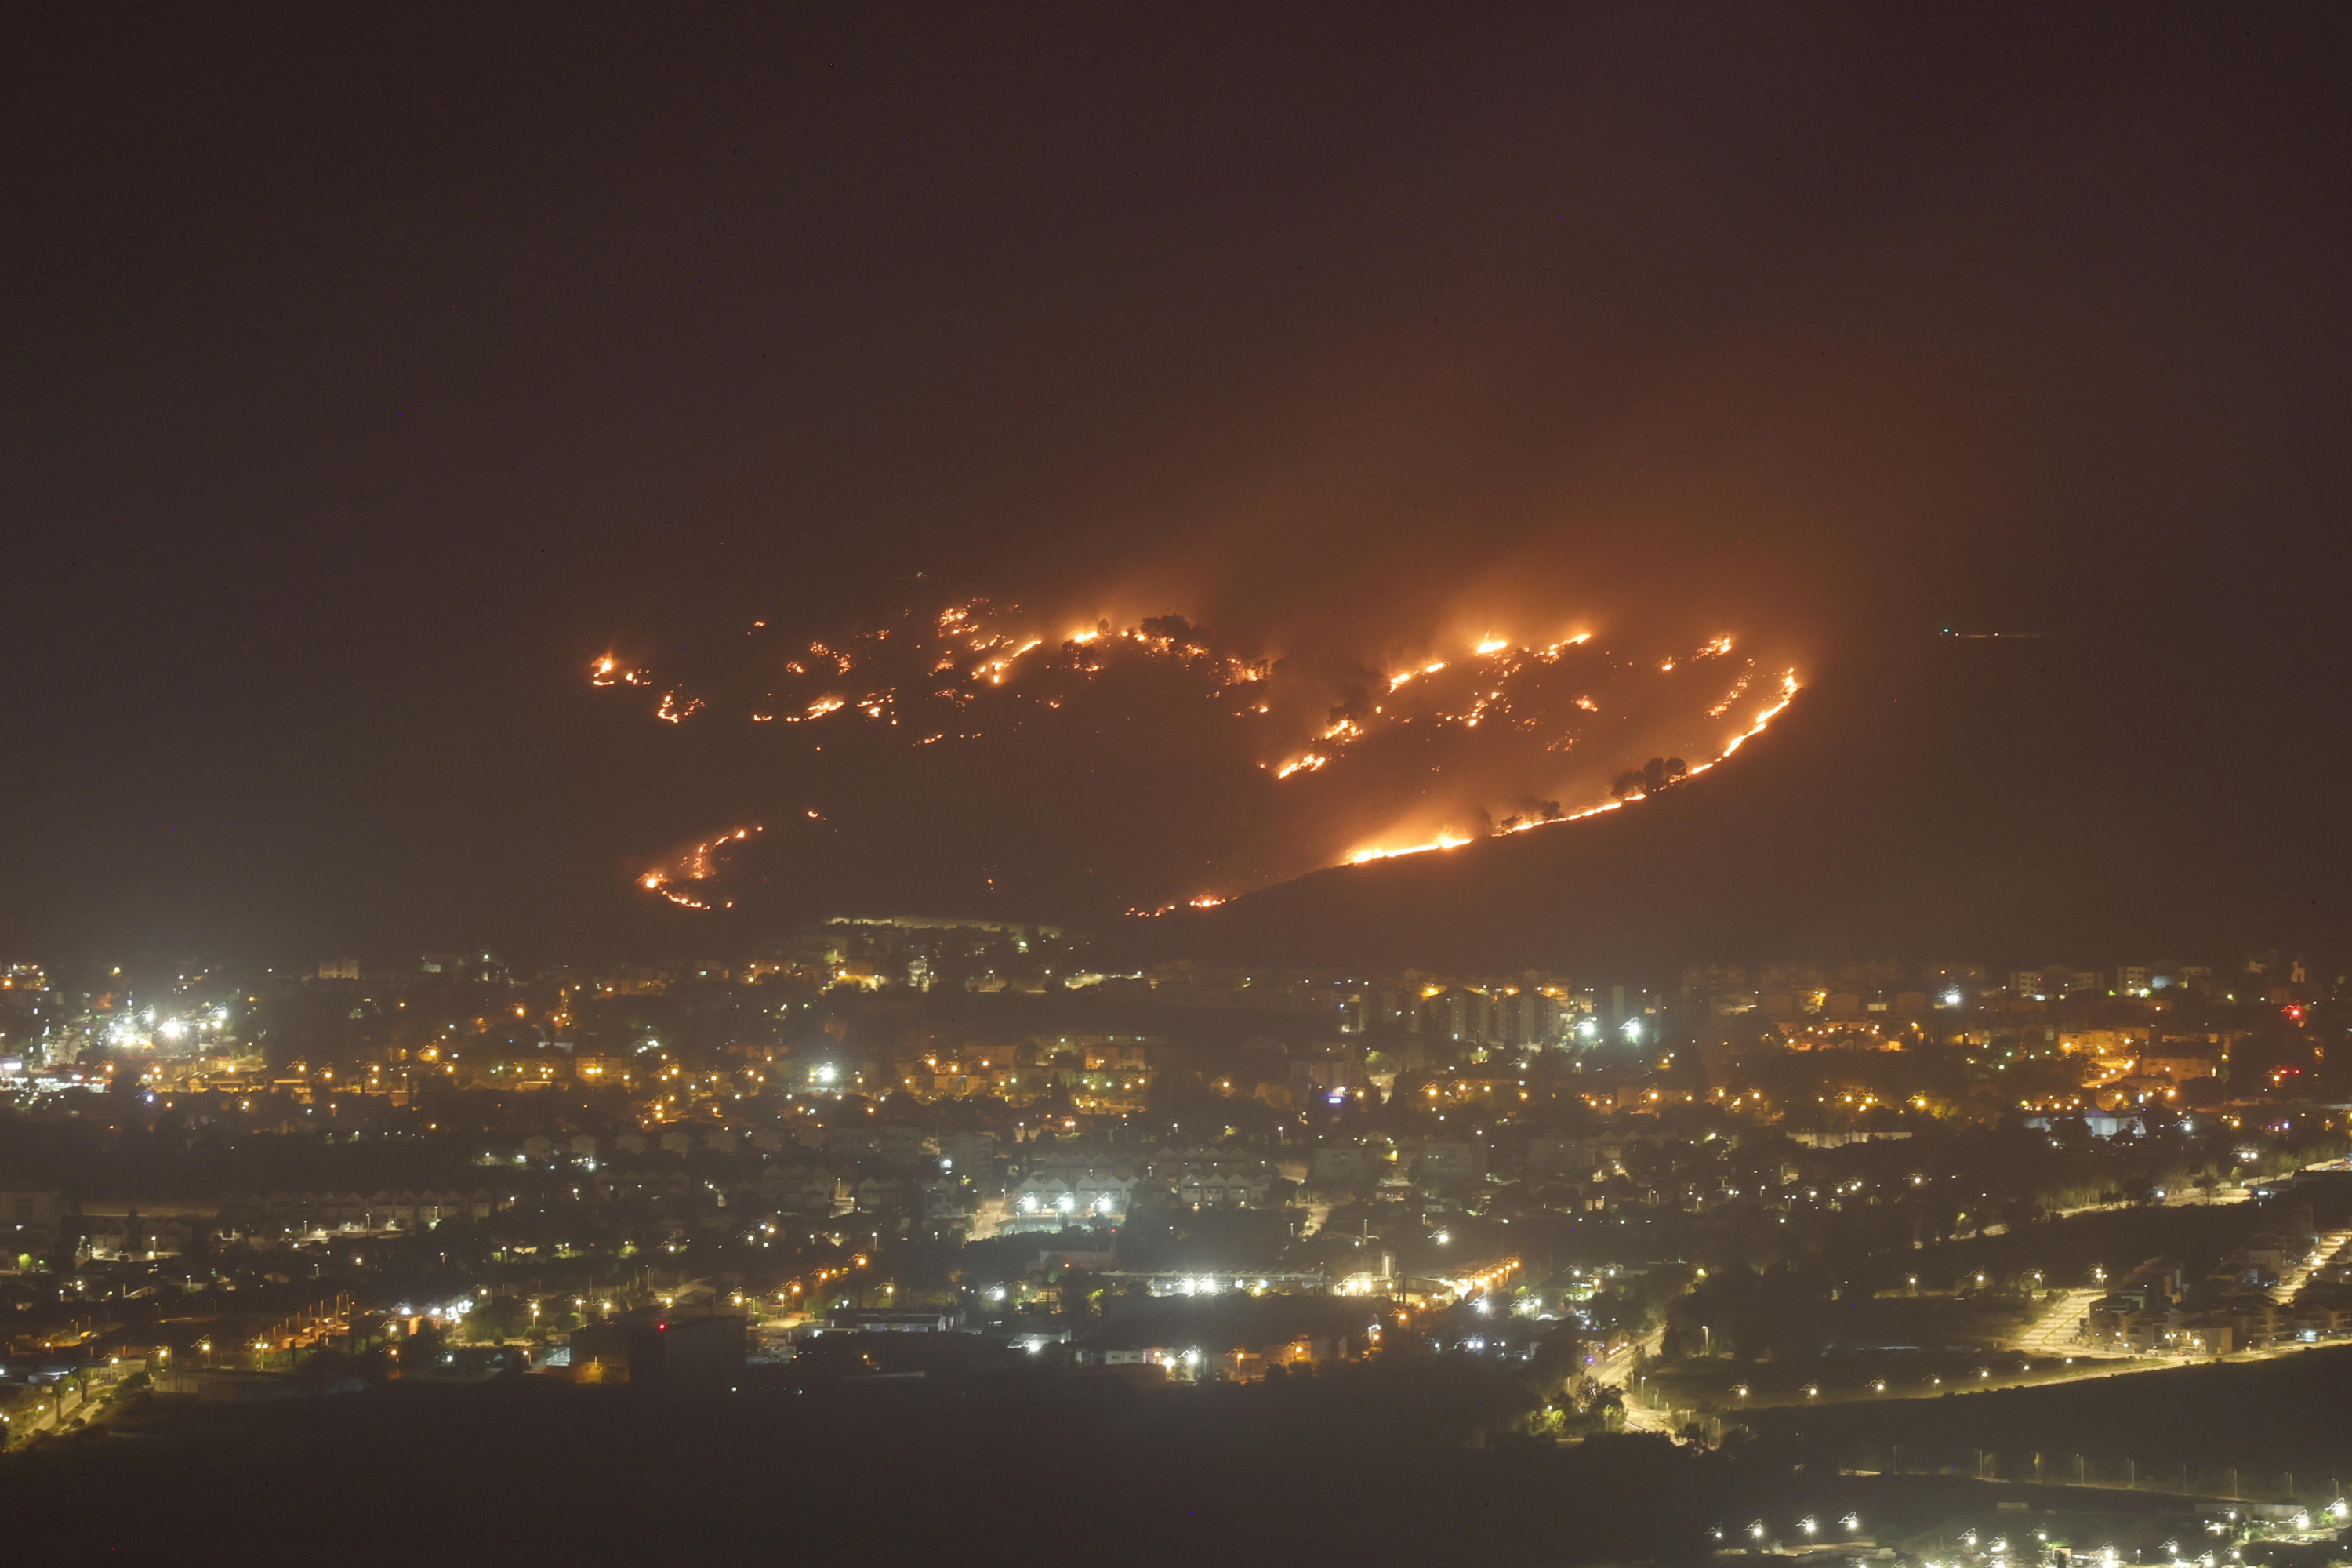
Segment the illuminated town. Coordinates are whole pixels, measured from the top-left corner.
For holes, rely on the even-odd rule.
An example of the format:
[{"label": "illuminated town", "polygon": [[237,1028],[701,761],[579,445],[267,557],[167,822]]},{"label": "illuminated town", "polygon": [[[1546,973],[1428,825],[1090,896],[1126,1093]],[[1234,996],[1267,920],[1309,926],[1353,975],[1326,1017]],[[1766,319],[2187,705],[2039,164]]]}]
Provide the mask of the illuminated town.
[{"label": "illuminated town", "polygon": [[[2334,1479],[2263,1474],[2259,1444],[2229,1467],[2225,1519],[2219,1459],[2176,1461],[2151,1433],[2139,1479],[2000,1424],[1903,1436],[1907,1401],[2261,1365],[2352,1341],[2352,1184],[2341,1074],[2345,981],[2290,954],[2083,968],[1854,963],[1688,969],[1653,986],[1567,974],[1347,974],[1176,963],[1103,973],[1085,936],[1047,926],[912,917],[820,921],[736,960],[518,971],[488,952],[320,962],[303,972],[13,964],[0,986],[6,1142],[5,1417],[12,1445],[170,1420],[184,1404],[368,1399],[372,1389],[536,1382],[692,1397],[719,1387],[806,1397],[913,1377],[1112,1384],[1153,1400],[1202,1387],[1456,1370],[1482,1389],[1489,1439],[1571,1446],[1624,1431],[1720,1454],[1797,1436],[1847,1444],[1841,1472],[1948,1471],[1960,1445],[1976,1477],[2168,1489],[2232,1544],[2327,1526]],[[2003,1556],[1983,1542],[1940,1549],[1956,1562]]]}]

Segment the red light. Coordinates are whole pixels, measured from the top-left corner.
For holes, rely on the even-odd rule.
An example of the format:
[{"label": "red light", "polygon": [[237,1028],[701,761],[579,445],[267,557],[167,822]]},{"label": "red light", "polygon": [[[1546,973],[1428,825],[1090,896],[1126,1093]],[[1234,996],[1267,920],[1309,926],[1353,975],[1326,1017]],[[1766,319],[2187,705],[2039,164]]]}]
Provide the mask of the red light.
[{"label": "red light", "polygon": [[665,1321],[657,1322],[656,1327],[658,1331],[667,1331],[669,1325]]}]

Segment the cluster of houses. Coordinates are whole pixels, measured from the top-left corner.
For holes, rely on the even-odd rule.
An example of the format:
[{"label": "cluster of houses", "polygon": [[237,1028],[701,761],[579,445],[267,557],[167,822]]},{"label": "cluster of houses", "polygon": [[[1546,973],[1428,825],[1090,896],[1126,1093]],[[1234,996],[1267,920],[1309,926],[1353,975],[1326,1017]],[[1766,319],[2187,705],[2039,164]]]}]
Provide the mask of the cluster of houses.
[{"label": "cluster of houses", "polygon": [[2322,1241],[2311,1230],[2309,1210],[2297,1210],[2285,1231],[2257,1233],[2203,1279],[2191,1281],[2178,1260],[2151,1260],[2092,1304],[2077,1331],[2083,1342],[2105,1350],[2145,1353],[2216,1354],[2352,1334],[2352,1235],[2340,1234]]}]

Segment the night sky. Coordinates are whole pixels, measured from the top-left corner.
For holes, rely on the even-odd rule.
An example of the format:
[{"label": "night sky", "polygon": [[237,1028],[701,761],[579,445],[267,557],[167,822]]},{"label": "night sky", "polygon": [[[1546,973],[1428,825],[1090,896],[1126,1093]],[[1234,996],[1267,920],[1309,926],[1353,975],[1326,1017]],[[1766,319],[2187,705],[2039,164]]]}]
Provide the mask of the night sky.
[{"label": "night sky", "polygon": [[[1215,818],[1255,810],[1210,773],[1159,801],[1149,746],[1091,783],[1069,735],[912,772],[900,747],[807,758],[716,711],[668,727],[584,679],[601,654],[710,671],[756,618],[814,637],[982,595],[1075,619],[1174,614],[1331,684],[1497,625],[1530,639],[1583,622],[1644,657],[1722,631],[1802,669],[1790,724],[1643,823],[1607,821],[1620,926],[1730,960],[1820,942],[1994,947],[2341,942],[2347,921],[2347,20],[2338,9],[2105,7],[1120,7],[61,9],[12,19],[1,51],[0,509],[9,702],[0,792],[0,940],[23,953],[134,949],[291,961],[478,943],[524,954],[724,950],[796,915],[863,906],[1088,920],[1152,895]],[[752,913],[699,917],[646,898],[631,879],[693,839],[814,803],[838,816],[822,854],[774,862]],[[1572,824],[1475,850],[1499,927],[1542,903]],[[1403,955],[1443,900],[1416,868],[1370,922]]]}]

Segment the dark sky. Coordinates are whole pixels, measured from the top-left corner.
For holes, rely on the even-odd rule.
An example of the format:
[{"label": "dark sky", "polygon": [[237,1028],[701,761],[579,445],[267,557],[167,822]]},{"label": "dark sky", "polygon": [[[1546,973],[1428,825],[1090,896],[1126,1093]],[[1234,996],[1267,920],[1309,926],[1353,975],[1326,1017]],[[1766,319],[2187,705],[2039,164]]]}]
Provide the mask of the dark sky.
[{"label": "dark sky", "polygon": [[[7,764],[0,773],[0,941],[23,952],[121,945],[294,959],[465,943],[542,952],[719,942],[627,887],[647,858],[773,802],[772,762],[714,730],[679,740],[586,690],[582,668],[606,647],[691,648],[762,615],[809,626],[890,612],[940,591],[1179,611],[1286,651],[1349,643],[1360,658],[1493,607],[1568,605],[1630,626],[1734,626],[1800,647],[1824,714],[1780,769],[1848,782],[1784,814],[1795,863],[1941,900],[1960,871],[1984,917],[2072,899],[2091,938],[2114,887],[2288,941],[2345,929],[2347,360],[2347,21],[2331,7],[1645,6],[604,8],[71,8],[15,17],[0,47],[0,323]],[[1034,850],[984,843],[939,868],[880,838],[841,846],[817,897],[849,897],[863,871],[907,900],[967,902],[973,867]],[[1940,626],[2053,633],[1979,679]]]}]

